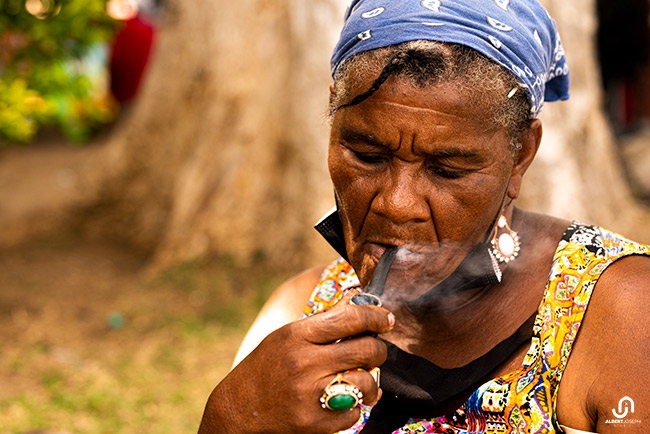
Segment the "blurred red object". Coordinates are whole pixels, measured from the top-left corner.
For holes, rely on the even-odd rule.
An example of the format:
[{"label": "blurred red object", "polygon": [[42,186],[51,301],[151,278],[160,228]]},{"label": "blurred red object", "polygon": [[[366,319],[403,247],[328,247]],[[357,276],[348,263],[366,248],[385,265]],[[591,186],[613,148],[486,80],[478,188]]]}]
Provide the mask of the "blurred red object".
[{"label": "blurred red object", "polygon": [[127,103],[133,99],[137,93],[150,55],[154,39],[155,29],[153,24],[140,14],[133,18],[129,19],[117,34],[112,47],[110,62],[110,83],[111,91],[116,100],[122,104]]}]

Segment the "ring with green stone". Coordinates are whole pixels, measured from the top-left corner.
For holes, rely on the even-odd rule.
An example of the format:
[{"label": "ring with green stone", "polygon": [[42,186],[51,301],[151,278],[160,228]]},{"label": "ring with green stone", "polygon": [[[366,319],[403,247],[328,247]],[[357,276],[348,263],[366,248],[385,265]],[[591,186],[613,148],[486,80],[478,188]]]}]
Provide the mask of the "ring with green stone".
[{"label": "ring with green stone", "polygon": [[342,374],[339,373],[325,388],[320,400],[322,408],[332,410],[350,410],[358,405],[362,403],[363,394],[357,386],[349,382],[342,377]]}]

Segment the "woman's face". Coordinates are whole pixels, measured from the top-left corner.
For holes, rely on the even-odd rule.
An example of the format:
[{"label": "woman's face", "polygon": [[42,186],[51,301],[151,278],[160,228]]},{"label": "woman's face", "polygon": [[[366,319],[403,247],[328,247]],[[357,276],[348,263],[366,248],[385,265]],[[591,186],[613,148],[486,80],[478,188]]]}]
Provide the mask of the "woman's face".
[{"label": "woman's face", "polygon": [[[409,254],[399,254],[391,269],[400,270],[406,276],[424,271],[434,284],[448,276],[476,244],[483,241],[492,221],[501,208],[515,164],[506,129],[493,124],[479,91],[474,94],[461,93],[453,83],[441,84],[420,89],[403,79],[392,77],[372,96],[360,104],[339,110],[333,118],[329,148],[328,164],[338,201],[350,261],[365,286],[385,248],[392,245],[408,248]],[[374,77],[369,75],[367,80],[360,80],[352,85],[353,95],[361,93],[370,87]]]}]

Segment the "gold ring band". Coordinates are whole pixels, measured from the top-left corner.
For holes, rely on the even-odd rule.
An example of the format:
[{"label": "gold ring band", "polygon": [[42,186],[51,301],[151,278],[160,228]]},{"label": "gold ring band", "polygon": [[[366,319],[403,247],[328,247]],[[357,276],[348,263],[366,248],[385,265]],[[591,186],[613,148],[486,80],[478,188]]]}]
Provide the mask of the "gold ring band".
[{"label": "gold ring band", "polygon": [[357,386],[344,379],[340,372],[325,388],[323,393],[320,398],[321,406],[326,409],[333,410],[351,410],[358,405],[362,403],[363,394]]}]

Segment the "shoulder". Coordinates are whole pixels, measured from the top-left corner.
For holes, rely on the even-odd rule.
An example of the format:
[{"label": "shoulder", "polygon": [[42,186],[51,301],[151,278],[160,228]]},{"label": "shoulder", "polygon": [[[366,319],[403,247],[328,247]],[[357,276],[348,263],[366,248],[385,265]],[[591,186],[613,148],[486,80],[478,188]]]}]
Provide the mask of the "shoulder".
[{"label": "shoulder", "polygon": [[[632,255],[621,258],[609,266],[602,275],[595,287],[583,324],[585,336],[588,333],[590,343],[603,352],[612,353],[607,357],[617,360],[616,366],[622,367],[635,363],[631,357],[632,353],[622,354],[615,354],[616,348],[622,349],[641,350],[649,356],[650,345],[639,345],[650,337],[649,329],[650,319],[647,314],[650,301],[650,256]],[[647,357],[643,362],[643,366],[650,366]]]},{"label": "shoulder", "polygon": [[276,289],[266,302],[242,342],[235,359],[234,366],[247,355],[270,333],[288,323],[300,318],[310,296],[318,282],[325,267],[320,266],[305,270],[285,282]]},{"label": "shoulder", "polygon": [[587,404],[593,414],[597,415],[598,424],[597,428],[598,432],[607,432],[605,421],[615,419],[612,410],[617,408],[621,399],[627,395],[636,401],[639,409],[636,418],[641,419],[645,417],[645,429],[650,423],[650,393],[647,387],[647,379],[650,375],[650,321],[647,308],[650,302],[650,256],[627,256],[613,263],[604,273],[596,286],[589,309],[584,321],[585,333],[589,339],[584,344],[593,346],[595,351],[593,355],[597,361],[591,369],[599,371],[587,396]]},{"label": "shoulder", "polygon": [[[583,322],[584,334],[589,333],[590,341],[597,348],[609,352],[616,348],[634,347],[641,343],[638,339],[649,337],[650,318],[647,314],[650,301],[650,256],[638,255],[624,256],[610,265],[604,272],[596,285],[586,314]],[[621,359],[619,365],[624,365],[632,361],[628,356],[621,354],[610,355]],[[650,346],[646,346],[642,349],[647,351]],[[647,359],[643,363],[649,365]]]},{"label": "shoulder", "polygon": [[529,244],[535,246],[535,250],[539,250],[540,244],[547,250],[555,251],[557,245],[570,226],[572,222],[568,220],[561,219],[547,215],[524,210],[516,207],[513,212],[513,223],[520,227],[520,237],[523,245],[524,240]]},{"label": "shoulder", "polygon": [[597,282],[560,387],[558,401],[558,417],[562,423],[579,428],[606,433],[613,427],[607,422],[617,418],[612,413],[624,397],[628,397],[638,404],[635,419],[644,420],[645,428],[650,422],[650,394],[645,381],[650,375],[650,320],[647,314],[647,307],[650,302],[650,256],[632,255],[617,260],[608,267]]}]

